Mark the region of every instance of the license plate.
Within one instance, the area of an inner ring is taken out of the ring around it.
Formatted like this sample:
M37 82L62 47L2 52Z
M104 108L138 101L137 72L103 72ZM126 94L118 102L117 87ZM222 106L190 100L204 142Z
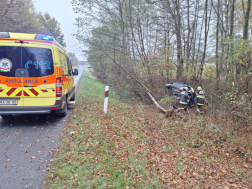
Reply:
M0 105L18 105L18 101L16 100L0 100Z

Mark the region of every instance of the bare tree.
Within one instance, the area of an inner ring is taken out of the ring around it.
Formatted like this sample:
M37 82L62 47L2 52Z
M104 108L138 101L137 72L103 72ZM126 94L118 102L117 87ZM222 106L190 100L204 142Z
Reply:
M244 23L243 35L243 39L248 39L248 28L249 20L250 12L251 4L251 0L248 0L247 5L246 13Z
M206 51L207 45L208 35L210 24L211 15L212 11L212 8L210 8L209 15L208 17L208 0L205 0L205 19L204 23L205 21L204 36L204 47L203 54L201 62L200 71L199 76L200 74L200 81L201 83L203 71L204 67L203 68L204 64L206 55Z
M38 18L37 14L34 10L33 4L31 0L0 0L0 19L1 29L2 31L15 32L25 32L36 33L42 30L42 28L38 22Z

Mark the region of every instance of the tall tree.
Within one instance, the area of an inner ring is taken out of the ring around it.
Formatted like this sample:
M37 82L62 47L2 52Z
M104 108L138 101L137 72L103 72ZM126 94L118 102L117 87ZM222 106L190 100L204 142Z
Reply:
M212 8L210 8L210 12L208 17L208 0L205 0L205 22L204 20L205 24L204 29L205 33L204 38L204 47L201 63L199 75L200 75L200 83L202 79L202 77L204 66L205 59L206 55L206 51L208 38L208 34L210 25L210 21L211 17ZM211 4L212 4L212 0L211 0Z
M0 0L0 19L1 31L15 32L26 33L36 33L42 30L42 28L38 21L38 17L36 12L34 10L34 6L32 2L32 0Z
M220 63L219 58L219 34L220 18L220 0L218 0L217 5L216 18L217 16L216 31L216 40L215 47L216 45L215 52L215 58L216 66L215 64L216 70L217 86L218 89L219 85L218 87L219 84L220 74L219 61Z
M160 91L164 84L175 78L179 80L190 82L189 78L196 82L205 80L207 75L216 76L219 86L223 87L228 82L233 81L242 75L237 74L238 77L234 77L235 70L239 70L240 61L250 65L249 52L246 55L246 62L243 56L245 51L240 39L247 38L251 31L244 23L251 23L249 19L250 7L250 0L206 0L202 1L198 0L119 0L111 0L107 1L95 0L71 0L74 6L74 10L81 15L76 21L78 31L75 35L80 42L89 45L88 58L95 70L99 72L106 72L110 83L114 82L116 86L123 85L133 89L130 82L126 79L122 73L113 63L115 61L147 85L153 92ZM207 73L207 68L205 62L215 62L212 74ZM214 16L211 14L213 9L215 12ZM247 34L242 35L247 30Z
M248 30L249 20L250 12L251 4L251 0L248 0L247 4L247 8L244 22L243 37L243 39L248 39Z
M79 64L79 61L75 54L76 53L69 52L68 54L70 59L73 66L75 66Z
M39 21L42 25L47 34L52 35L56 40L57 41L64 47L66 47L66 44L64 40L64 34L61 33L60 24L56 19L51 17L49 13L45 13L44 15L40 13L39 17Z

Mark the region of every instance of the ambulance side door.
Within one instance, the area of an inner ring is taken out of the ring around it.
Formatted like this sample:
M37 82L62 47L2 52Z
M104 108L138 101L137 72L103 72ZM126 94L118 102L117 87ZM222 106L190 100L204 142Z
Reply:
M73 95L74 91L74 80L72 68L71 62L68 56L66 56L68 71L68 81L69 93L69 97ZM69 99L70 101L70 98Z
M66 58L65 54L63 52L59 51L60 65L60 66L62 69L64 73L63 75L62 73L62 95L63 95L67 94L68 90L68 72Z

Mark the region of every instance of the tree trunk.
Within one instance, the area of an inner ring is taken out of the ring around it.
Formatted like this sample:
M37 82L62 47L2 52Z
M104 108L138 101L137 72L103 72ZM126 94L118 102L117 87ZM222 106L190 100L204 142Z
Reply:
M220 0L218 0L217 12L217 16L216 31L216 50L215 52L216 56L215 54L216 60L216 80L217 78L216 82L217 90L219 87L220 74L219 65L219 52L218 54L219 46L219 23L220 7Z
M189 42L191 30L190 25L190 17L189 10L190 12L189 0L187 0L187 13L188 21L187 19L188 24L188 28L186 29L188 29L187 38L187 46L186 61L186 72L188 72L189 63L190 53L190 46Z
M210 10L210 14L208 18L208 0L206 0L205 3L205 31L204 46L203 56L202 57L200 71L200 76L199 81L200 79L200 84L202 84L202 79L203 69L205 68L203 68L205 60L206 54L207 41L208 37L209 26L210 22L211 14L211 8ZM211 2L212 4L212 1Z
M180 6L180 0L177 0L176 3L176 10L177 10L176 14L177 18L176 29L177 33L176 31L177 45L177 70L176 79L179 80L181 78L183 70L183 65L181 60L182 50L181 33L181 23Z
M247 4L247 8L246 12L244 25L243 34L243 39L248 39L248 31L249 19L251 4L251 0L248 0Z
M232 57L234 54L234 49L233 38L234 22L234 18L235 4L235 0L232 0L231 14L230 17L230 32L229 37L230 35L230 40L232 41L230 50L231 54ZM229 68L230 72L233 73L234 73L234 68L233 70L235 63L233 60L231 60ZM232 75L234 74L230 74Z

